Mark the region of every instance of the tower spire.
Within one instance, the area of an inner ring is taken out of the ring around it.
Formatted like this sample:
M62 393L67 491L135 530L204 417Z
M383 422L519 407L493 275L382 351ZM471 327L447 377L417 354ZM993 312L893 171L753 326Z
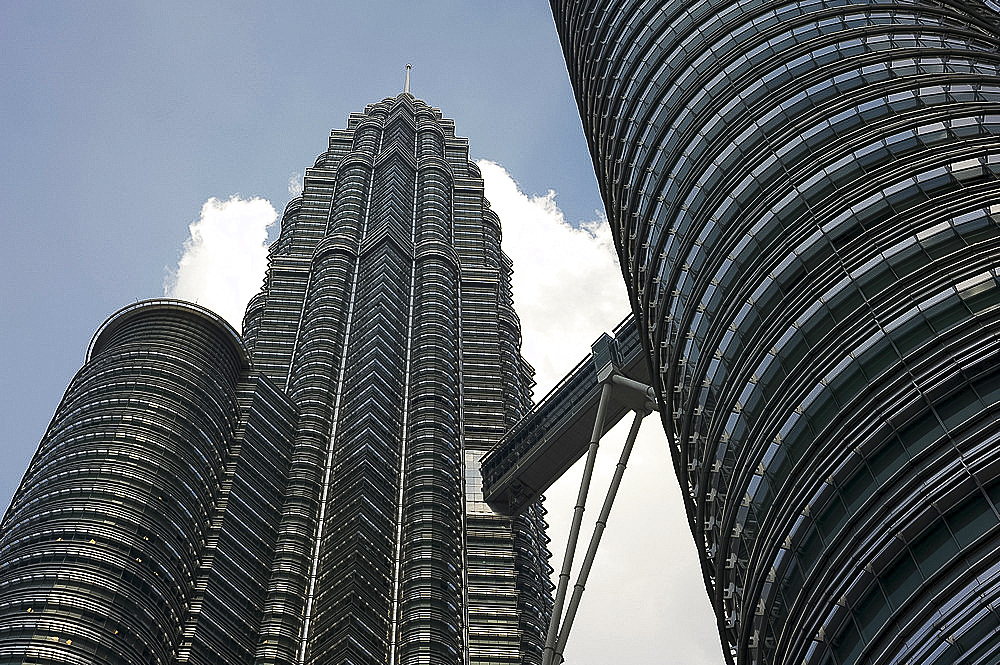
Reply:
M405 94L410 92L410 71L412 68L412 64L406 64L405 68L406 70L404 90Z

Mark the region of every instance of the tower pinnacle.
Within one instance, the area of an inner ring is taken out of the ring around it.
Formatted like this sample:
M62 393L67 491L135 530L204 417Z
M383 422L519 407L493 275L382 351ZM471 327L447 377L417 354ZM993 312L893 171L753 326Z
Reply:
M405 94L410 92L410 72L412 68L412 64L406 64L405 68L406 70L404 90Z

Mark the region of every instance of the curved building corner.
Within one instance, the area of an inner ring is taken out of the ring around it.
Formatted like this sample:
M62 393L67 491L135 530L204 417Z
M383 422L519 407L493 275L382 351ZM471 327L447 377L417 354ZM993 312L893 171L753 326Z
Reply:
M1000 656L1000 465L996 443L1000 430L1000 63L996 3L832 0L691 2L642 0L608 3L553 0L552 7L630 295L660 395L662 416L728 661L742 664L995 663Z
M227 547L220 507L233 491L232 472L240 457L240 440L246 430L252 388L249 358L236 332L213 312L179 301L153 300L125 307L110 318L95 335L84 365L71 382L0 526L0 662L69 663L153 663L186 662L184 656L201 638L193 608L208 601L214 587L205 567L208 551ZM280 465L280 455L271 455L265 466Z

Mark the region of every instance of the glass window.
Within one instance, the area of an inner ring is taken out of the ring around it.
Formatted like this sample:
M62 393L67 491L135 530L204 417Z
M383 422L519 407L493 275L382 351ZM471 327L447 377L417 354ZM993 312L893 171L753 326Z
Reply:
M830 504L823 512L817 521L817 526L823 536L825 541L829 543L837 534L847 520L848 514L844 506L839 497L835 496Z
M901 556L880 578L883 591L893 609L898 609L903 603L916 589L922 581L922 577L912 557L908 551L904 551Z
M876 583L855 607L853 614L861 633L865 640L870 641L888 618L890 614L890 608L879 587Z
M984 495L977 491L974 495L966 499L956 507L949 511L946 519L948 526L960 546L965 547L998 523L996 514Z
M864 645L859 632L852 619L848 618L839 635L833 640L831 645L838 662L844 664L849 664L854 662Z
M866 467L862 466L841 488L841 496L850 512L854 514L860 507L871 495L877 486L871 474Z
M948 530L944 520L938 520L934 527L912 544L912 551L917 563L925 577L929 577L946 565L959 551L958 546Z
M961 425L967 420L983 410L984 406L980 401L974 390L970 386L942 402L937 407L938 413L948 430L953 430Z
M945 432L932 411L927 411L913 423L900 430L898 434L900 440L912 458L914 456L945 435Z

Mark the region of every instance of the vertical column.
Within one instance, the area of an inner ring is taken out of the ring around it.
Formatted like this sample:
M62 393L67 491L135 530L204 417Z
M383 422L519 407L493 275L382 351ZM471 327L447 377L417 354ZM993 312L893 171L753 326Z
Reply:
M412 273L411 238L414 180L412 119L405 108L396 107L388 114L380 141L367 140L366 148L376 151L370 201L366 212L357 271L351 328L339 391L336 426L321 526L317 539L316 581L306 663L348 662L381 664L387 661L396 529L405 375L406 332L409 324Z
M336 191L325 238L318 244L312 258L308 291L293 356L289 395L300 408L299 423L265 617L262 626L258 658L259 663L291 663L300 661L310 622L324 507L329 482L336 400L340 389L343 352L348 335L358 249L371 178L372 155L357 150L346 157L338 169ZM377 124L365 124L358 128L355 147L366 148L379 131Z
M399 594L398 663L461 663L463 658L462 502L460 397L459 320L459 263L451 244L451 173L443 157L443 135L432 120L423 118L418 131L419 168L417 189L414 311L412 329L412 352L403 499L401 580Z

